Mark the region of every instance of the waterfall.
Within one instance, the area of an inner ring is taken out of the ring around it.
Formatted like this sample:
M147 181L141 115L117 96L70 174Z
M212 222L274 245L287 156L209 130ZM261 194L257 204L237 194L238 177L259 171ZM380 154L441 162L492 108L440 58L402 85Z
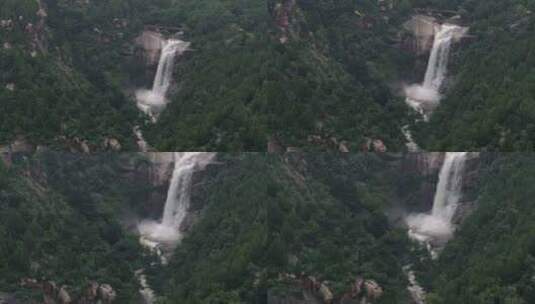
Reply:
M182 235L180 228L186 217L190 203L192 180L193 175L195 171L204 169L210 163L214 157L215 153L186 152L182 153L173 153L174 163L173 171L168 190L162 218L160 221L145 220L138 224L138 228L140 235L140 243L144 246L148 248L159 257L161 264L166 265L169 255L181 239ZM141 287L139 291L143 299L145 304L150 304L154 303L156 296L154 292L149 285L143 268L135 272Z
M180 226L186 215L187 209L189 207L191 180L195 169L200 166L205 166L211 158L211 154L203 153L190 152L188 153L175 153L175 165L164 209L162 221L162 225L167 227L176 228Z
M189 207L191 187L193 173L197 170L200 170L210 163L214 155L213 153L188 152L186 153L174 153L174 168L168 191L163 214L161 221L157 222L151 221L143 221L138 227L141 234L143 243L151 247L150 243L152 242L154 247L164 244L173 244L178 242L181 238L180 227L186 216Z
M157 70L151 90L138 90L136 93L137 105L139 109L151 117L153 121L156 121L159 114L165 107L168 102L166 95L172 81L173 69L176 56L184 53L189 47L191 43L173 39L162 42L162 48Z
M436 253L433 249L434 245L443 243L449 239L453 233L453 228L452 221L459 202L462 196L462 182L466 160L468 152L447 152L445 159L439 174L439 180L436 190L431 213L427 214L411 214L405 219L409 228L409 235L410 237L426 244L431 253L436 257Z
M448 222L451 222L457 208L457 206L462 194L462 180L467 152L452 152L446 153L446 157L439 176L439 181L435 195L433 204L432 215L440 218Z
M416 111L423 115L425 120L428 120L430 114L438 105L441 98L440 91L446 77L450 51L452 42L461 38L466 34L468 28L450 24L435 25L435 34L434 41L430 57L428 63L423 84L408 86L405 90L407 104Z
M184 42L179 40L167 40L164 44L160 58L155 79L154 79L152 91L157 95L164 97L170 85L173 69L175 57L179 49L179 47L184 45Z

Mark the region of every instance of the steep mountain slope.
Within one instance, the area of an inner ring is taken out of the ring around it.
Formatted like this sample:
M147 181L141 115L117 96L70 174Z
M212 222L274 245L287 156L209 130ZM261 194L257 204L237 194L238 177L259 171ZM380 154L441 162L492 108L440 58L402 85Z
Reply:
M6 0L0 4L1 33L0 66L0 143L7 143L22 135L33 144L41 144L64 149L86 150L135 150L135 144L132 134L132 127L138 116L136 109L124 94L121 81L125 74L124 53L142 24L140 15L147 6L143 1L102 1L80 2L49 0L45 1L25 0ZM119 144L108 145L111 139Z
M205 182L207 192L203 214L199 221L177 249L169 265L162 269L152 269L156 275L153 285L166 303L312 303L334 300L338 304L344 298L347 304L365 298L369 301L380 303L405 303L408 297L405 287L405 278L400 264L408 243L405 233L392 227L383 213L395 191L384 180L389 169L388 162L372 155L356 155L344 158L327 155L313 155L280 157L256 154L250 155L242 154L239 158L220 156L220 160L225 162L227 167ZM362 278L370 287L366 293L358 283Z
M132 127L143 124L145 136L151 145L162 150L267 150L269 144L273 149L299 146L308 149L324 149L356 150L373 140L378 140L378 148L401 149L403 140L399 130L404 123L406 111L381 80L396 69L381 62L389 56L377 55L382 53L397 54L389 46L388 24L398 13L394 11L382 11L376 2L353 3L292 1L159 1L153 2L124 0L79 2L44 0L36 2L32 0L16 1L10 0L2 3L2 47L0 51L0 86L1 114L0 142L8 143L23 135L31 143L86 151L113 149L136 150ZM176 67L177 82L171 93L172 102L156 125L152 125L134 107L132 86L140 84L148 71L133 55L134 39L147 24L184 28L185 38L193 43L193 51L187 54Z
M452 70L453 77L448 94L432 118L430 124L422 125L417 134L417 141L430 150L464 150L485 149L505 151L532 151L534 147L535 131L533 124L535 112L533 106L535 99L535 72L533 68L535 60L533 33L535 29L535 1L500 1L463 1L460 10L465 18L470 21L470 33L474 38L458 54L453 63Z
M179 66L180 89L156 126L149 126L145 137L159 149L191 149L199 147L210 150L265 150L269 141L274 145L304 147L308 149L340 148L340 142L347 141L342 145L353 150L358 149L367 142L367 138L380 139L391 149L400 149L402 142L399 130L405 113L403 105L393 98L377 76L372 75L365 61L379 50L388 50L381 33L373 40L371 36L385 26L376 4L361 4L330 2L280 1L262 1L182 1L172 8L164 11L159 19L172 24L185 26L186 39L192 42L194 50ZM367 15L377 23L372 30L359 25L363 18L354 13L357 8L362 16ZM343 60L348 60L348 67Z
M165 199L166 178L168 163L159 157L133 154L85 156L44 152L0 163L0 264L0 299L15 297L22 303L37 303L45 297L58 299L66 294L76 301L89 300L90 304L106 298L105 303L130 303L141 300L135 272L142 268L160 303L364 303L412 303L403 267L411 264L418 280L428 293L427 303L531 303L534 299L533 279L535 275L533 235L535 231L531 187L535 174L534 154L470 154L462 168L462 193L453 223L459 226L436 260L432 260L425 247L409 240L403 218L411 212L428 212L433 206L426 189L435 183L442 154L350 154L343 157L329 154L219 154L212 164L194 176L191 185L191 202L185 222L178 227L185 236L166 265L158 263L159 259L140 246L136 229L139 219L160 219ZM161 166L157 170L153 176L147 168ZM157 187L150 181L158 179ZM164 165L153 161L160 158Z
M132 303L138 298L137 287L134 271L143 266L142 250L135 237L123 229L120 221L125 209L135 205L129 195L135 185L121 183L117 157L82 158L77 155L43 154L29 161L18 161L8 169L0 162L0 282L0 291L8 293L20 303L42 303L43 298L67 304L66 299L80 303L96 303L99 299L109 304L111 299L117 303Z
M453 240L446 247L432 272L431 280L433 293L429 297L429 303L532 303L535 299L535 217L533 202L533 184L535 177L535 159L532 154L513 154L501 156L483 175L481 191L478 196L477 210L466 219Z

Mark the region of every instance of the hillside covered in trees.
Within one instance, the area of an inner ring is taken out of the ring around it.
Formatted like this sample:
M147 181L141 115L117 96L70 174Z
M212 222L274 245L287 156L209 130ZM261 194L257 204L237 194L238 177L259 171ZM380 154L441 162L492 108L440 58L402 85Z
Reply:
M531 128L533 91L532 64L533 1L444 1L404 0L314 1L266 0L244 1L125 1L5 0L0 5L2 44L0 50L0 143L6 144L23 139L33 144L80 151L113 150L137 150L134 128L139 125L148 144L158 150L266 151L296 147L308 150L403 150L406 140L400 129L410 124L417 143L427 150L491 149L496 150L531 150L533 136ZM417 122L417 115L407 108L400 93L400 82L419 82L428 54L416 54L407 49L403 25L412 15L441 10L458 14L463 24L470 27L470 40L454 49L445 97L429 123ZM174 79L169 95L169 104L155 124L136 108L134 90L151 85L155 67L146 67L135 39L144 31L155 26L166 36L182 33L181 39L191 42L191 50L180 57L173 70Z
M534 252L532 235L535 222L531 204L530 184L535 175L535 160L531 154L483 154L478 157L479 169L468 165L464 201L471 201L475 206L462 212L454 238L444 248L437 259L433 260L422 245L409 239L402 218L404 213L427 207L418 205L422 185L436 180L438 173L422 169L421 161L434 155L354 154L343 157L326 154L291 154L283 155L251 154L219 154L205 170L194 175L186 228L181 226L184 236L165 264L159 263L157 254L140 245L136 221L161 212L165 198L154 194L166 191L154 183L155 156L137 154L86 156L44 152L14 159L0 167L0 241L7 246L0 247L0 299L10 299L16 303L38 303L45 295L60 302L65 293L74 301L114 303L136 303L142 299L139 290L143 290L138 275L141 268L156 297L152 303L330 303L352 303L363 300L367 303L413 303L405 266L413 265L418 281L427 291L426 303L529 303L533 301Z
M533 34L535 30L535 1L512 1L500 0L488 1L442 1L450 3L449 7L455 8L456 2L460 3L461 12L470 20L470 34L475 37L463 50L459 51L452 66L452 81L446 97L431 119L430 124L421 124L418 134L418 142L429 149L439 151L478 150L483 148L491 150L510 151L532 151L535 143L535 131L533 123L535 119L535 85L534 55L535 38Z

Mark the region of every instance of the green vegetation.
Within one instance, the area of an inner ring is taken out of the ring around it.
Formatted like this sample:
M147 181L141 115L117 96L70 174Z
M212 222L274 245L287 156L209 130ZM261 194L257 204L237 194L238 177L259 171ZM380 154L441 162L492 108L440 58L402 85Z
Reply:
M535 46L535 39L533 35L535 28L535 1L507 1L503 0L489 1L480 1L467 1L461 7L461 11L470 22L470 33L474 38L466 43L453 62L452 73L454 78L449 91L441 105L433 116L429 125L422 125L417 135L417 141L430 150L447 151L487 149L505 151L532 151L535 146L535 106L535 55L532 50Z
M118 294L117 303L131 303L139 299L134 271L143 267L160 303L266 303L266 298L303 299L303 286L291 276L312 276L327 285L337 301L351 290L351 285L357 277L375 280L385 292L375 303L409 303L406 279L401 266L413 264L420 282L429 291L428 304L461 303L505 303L526 304L535 301L534 277L535 273L535 220L532 185L535 181L535 158L530 154L481 154L477 181L471 182L467 200L476 200L476 208L465 219L436 261L430 259L424 248L408 241L405 229L395 226L386 215L393 215L419 191L417 178L429 178L400 170L400 157L395 155L358 154L343 156L327 154L220 154L217 161L195 179L191 204L193 224L167 265L160 265L141 248L132 230L138 217L146 218L147 199L154 190L146 180L148 162L141 156L135 154L86 156L45 152L26 158L19 158L9 169L0 164L0 260L0 291L16 295L21 300L38 299L42 294L19 286L21 278L38 278L69 286L71 294L77 295L90 280L111 284Z
M103 284L111 284L116 291L118 303L132 303L137 297L137 283L134 276L134 271L142 267L141 249L136 237L124 231L119 221L121 210L129 207L129 188L126 183L120 183L117 157L105 156L94 158L82 158L76 155L66 155L43 154L31 161L19 161L15 167L8 170L0 163L0 271L0 291L13 293L19 300L29 304L30 299L42 299L42 293L34 290L23 288L18 284L22 278L30 278L55 282L58 286L67 285L72 296L80 295L90 280Z
M2 19L12 21L11 25L0 29L3 43L9 45L0 49L0 143L12 142L18 135L22 135L32 142L64 149L75 145L77 141L86 140L92 150L101 150L105 138L116 138L128 150L135 150L135 144L132 138L132 128L139 115L132 102L124 95L121 81L124 58L123 52L129 49L128 45L141 26L141 20L135 17L145 8L144 1L92 1L89 7L68 4L63 1L43 1L48 6L44 25L36 14L38 9L36 0L24 0L1 3ZM125 18L129 22L127 28L118 28L113 18ZM12 91L8 87L10 83L14 86Z
M296 146L322 150L338 148L329 141L331 137L347 141L351 150L359 149L368 138L379 138L392 150L402 149L400 126L406 122L406 110L400 100L391 95L383 80L399 72L390 62L406 59L388 46L387 25L374 1L348 2L300 3L288 13L291 20L288 43L282 44L279 40L283 34L275 22L274 1L151 1L94 1L84 4L53 0L45 0L48 16L41 28L35 1L27 0L3 3L2 18L14 20L13 28L0 30L12 48L0 50L0 99L2 103L0 134L0 142L10 142L22 134L31 142L62 148L75 146L80 141L87 141L92 150L101 150L105 138L117 138L125 150L135 150L132 128L136 124L144 125L145 136L151 145L162 150L265 150L269 139L274 138L286 146ZM133 96L125 96L125 90L137 85L145 72L140 62L134 62L131 55L133 39L142 29L144 23L183 27L194 48L177 66L178 85L176 91L170 93L172 102L156 125L150 125L134 107ZM360 14L371 15L377 22L372 30L358 27L360 17L354 12L357 8ZM321 142L312 144L308 140L311 135L322 136ZM32 21L35 31L31 33L25 29L28 20ZM390 54L397 59L384 63ZM13 92L7 87L15 84Z
M526 304L535 302L535 211L533 200L535 193L532 185L535 181L535 159L531 153L526 155L516 153L503 156L492 164L484 175L478 201L478 208L463 224L453 240L448 244L431 273L431 278L433 293L430 297L430 304L455 303L463 304L504 303Z
M389 164L373 155L356 155L343 159L333 155L306 155L304 159L282 160L280 156L245 154L239 156L239 163L234 157L227 160L235 163L208 180L204 215L177 249L170 264L156 272L155 286L160 285L159 293L166 296L162 303L265 303L267 294L296 294L299 299L301 291L292 283L280 278L286 274L298 275L302 272L328 282L329 287L338 298L351 290L351 284L358 275L377 281L386 291L378 303L405 303L407 298L405 278L401 270L401 264L408 242L405 233L390 226L383 212L388 205L393 191L384 180ZM295 169L305 162L311 165L311 170L300 171Z
M325 7L311 3L294 8L291 12L292 24L288 30L289 40L285 45L278 40L282 35L266 7L265 1L208 1L180 1L173 9L165 10L160 18L186 27L187 40L192 41L194 50L181 64L177 73L181 83L179 90L157 124L149 127L146 133L149 142L161 150L178 149L182 150L197 149L224 151L246 150L251 151L265 150L268 139L275 137L285 145L321 149L326 146L315 147L307 141L309 135L319 135L326 139L332 137L349 141L352 149L358 149L365 141L365 137L380 138L392 149L398 149L403 145L399 130L406 112L405 106L391 95L378 76L370 75L373 68L384 75L377 50L388 50L384 37L372 38L375 30L379 30L380 22L374 30L364 30L356 26L359 17L353 11L359 7L366 13L375 14L376 5L368 5L369 9L353 3L336 3ZM366 39L360 48L356 41Z
M42 0L48 16L43 19L37 14L39 6L35 0L5 0L0 5L0 20L11 20L12 24L1 27L2 45L0 49L0 143L8 143L23 134L30 142L54 147L80 149L79 142L86 141L91 150L103 150L106 139L115 137L125 150L136 150L132 127L140 124L150 145L163 150L264 151L270 139L285 146L314 150L338 149L336 142L345 141L351 150L357 151L370 139L381 139L392 152L402 150L404 138L399 129L414 120L401 97L392 93L399 82L414 79L415 56L397 48L401 25L418 8L447 9L460 14L464 23L471 27L470 36L452 55L449 86L441 105L428 123L416 123L413 134L417 142L428 150L497 150L508 151L533 150L535 137L534 78L533 34L535 2L531 0L456 0L410 0L377 2L372 0L344 1L297 1L295 7L277 6L291 1L273 0L235 1L217 0L152 1L128 0L77 2L58 0ZM157 124L153 125L135 108L132 91L136 88L150 85L150 74L134 54L133 39L148 23L183 28L186 40L191 41L194 48L176 66L175 74L177 82L170 94L171 102Z

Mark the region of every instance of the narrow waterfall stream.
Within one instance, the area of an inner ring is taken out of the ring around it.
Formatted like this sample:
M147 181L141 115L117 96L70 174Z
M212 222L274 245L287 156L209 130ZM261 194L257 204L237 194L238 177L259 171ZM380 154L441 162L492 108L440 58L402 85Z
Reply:
M462 38L468 31L469 28L451 24L437 24L435 27L435 33L433 45L428 62L423 84L416 84L405 87L406 104L415 111L422 115L424 121L428 121L432 113L439 104L442 97L440 92L446 79L450 51L452 43ZM409 152L418 152L421 150L417 144L413 139L410 128L407 124L401 130L406 140L406 147Z
M426 293L422 286L421 286L417 280L415 272L411 269L413 265L407 265L403 267L403 270L406 275L409 282L407 289L409 292L415 304L425 304Z
M170 86L172 81L173 71L176 56L184 53L189 47L191 43L175 39L170 39L163 42L161 53L157 70L151 90L138 90L136 93L137 107L143 112L150 116L154 123L157 120L158 116L164 109L168 102L166 95Z
M439 104L441 97L440 91L446 78L448 62L452 43L461 38L467 33L468 28L450 24L435 25L435 36L425 75L424 82L420 84L413 85L405 88L406 102L411 108L423 115L424 120L428 120L431 113Z
M452 237L454 229L452 221L462 195L462 184L467 152L447 152L439 176L439 180L436 190L431 213L419 214L411 214L405 219L409 228L409 237L425 244L435 258L437 254L437 248L439 248Z
M431 213L415 214L407 215L406 222L409 229L408 232L409 237L425 245L430 253L433 259L437 258L440 250L453 235L454 227L452 221L462 196L463 176L468 152L447 152L445 159L439 174L439 179L435 193ZM409 281L409 285L407 288L413 300L417 304L425 304L426 291L419 284L415 273L412 269L412 265L406 265L403 269Z
M168 91L172 83L173 69L176 57L181 55L190 48L191 43L176 39L170 39L162 42L162 47L158 66L151 90L144 89L136 91L136 104L139 110L148 115L153 123L156 122L160 114L165 108L169 101L166 97ZM136 125L133 130L140 152L146 152L151 149L145 140L140 127Z
M158 255L162 264L166 265L169 257L174 249L179 243L183 236L180 230L181 225L186 217L190 202L192 179L194 173L199 170L203 170L215 157L215 153L187 152L183 153L174 153L174 167L169 187L161 221L144 220L138 224L138 228L140 235L140 243ZM139 281L142 288L140 292L143 297L146 304L150 304L154 302L155 296L147 281L142 268L135 273Z

